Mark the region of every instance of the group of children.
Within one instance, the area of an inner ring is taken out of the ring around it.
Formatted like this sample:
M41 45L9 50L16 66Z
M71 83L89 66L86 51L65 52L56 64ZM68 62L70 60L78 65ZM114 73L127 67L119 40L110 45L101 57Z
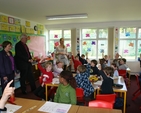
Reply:
M43 99L45 99L45 83L51 83L53 78L58 78L60 83L57 89L53 87L47 88L49 89L49 96L55 95L52 100L55 102L61 103L72 104L76 104L77 102L75 88L76 90L76 87L82 88L84 91L84 98L86 102L88 102L94 99L94 88L92 84L89 79L90 75L97 76L102 76L103 80L101 87L101 94L110 94L114 93L113 90L113 79L110 77L117 76L118 76L118 72L117 69L125 69L126 65L126 60L122 58L120 60L119 58L114 60L114 62L109 66L108 62L109 62L110 59L107 56L101 59L102 60L100 67L97 66L98 63L97 60L93 60L89 61L87 53L86 56L87 57L85 60L85 55L82 54L80 57L80 55L79 51L76 57L75 55L75 59L73 55L71 57L74 64L74 67L76 74L74 78L72 72L67 70L63 70L63 66L62 62L57 62L53 64L49 62L45 63L44 68L41 65L41 64L44 60L45 59L41 59L38 64L38 67L42 74L42 82L40 87L36 89L34 93L39 97L40 97ZM50 93L52 91L53 89L53 93ZM117 57L118 53L116 56Z

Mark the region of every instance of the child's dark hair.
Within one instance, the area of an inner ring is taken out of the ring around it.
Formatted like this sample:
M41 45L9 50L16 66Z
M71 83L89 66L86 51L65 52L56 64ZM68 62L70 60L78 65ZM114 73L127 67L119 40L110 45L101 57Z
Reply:
M81 57L85 57L84 53L83 55L82 53Z
M101 59L99 59L99 61L101 65L105 63L106 60L103 58Z
M70 71L65 70L60 73L60 77L64 78L74 89L78 86L77 85L75 79Z
M97 60L91 60L91 62L95 64L96 66L97 64Z
M86 67L83 65L79 65L77 68L77 70L81 73L85 72L86 71Z
M124 63L126 63L126 59L124 58L120 59L124 61Z
M111 65L114 65L112 66L117 67L116 63L113 62Z
M108 66L104 68L103 71L105 71L106 74L112 76L113 76L114 72L114 69L112 67Z

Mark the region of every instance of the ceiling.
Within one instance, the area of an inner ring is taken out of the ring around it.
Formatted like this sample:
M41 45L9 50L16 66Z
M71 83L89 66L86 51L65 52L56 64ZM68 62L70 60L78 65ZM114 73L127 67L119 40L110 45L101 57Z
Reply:
M15 16L21 18L22 18L40 23L47 25L58 24L62 24L81 23L102 22L115 21L130 21L141 20L141 0L0 0L0 12ZM46 16L53 15L75 14L77 14L78 13L86 13L88 14L88 18L86 19L79 19L59 20L50 20L50 21L46 19Z

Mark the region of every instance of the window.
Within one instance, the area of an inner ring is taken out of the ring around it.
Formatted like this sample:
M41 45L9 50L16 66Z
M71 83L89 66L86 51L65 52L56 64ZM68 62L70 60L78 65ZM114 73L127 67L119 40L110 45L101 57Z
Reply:
M48 46L48 51L50 52L54 52L54 47L59 45L59 41L61 37L62 38L63 36L64 40L64 43L67 48L67 51L70 52L71 52L71 30L49 30L49 36L48 34L49 38L48 43L49 41Z
M102 58L102 52L104 52L104 54L107 54L108 50L108 40L107 42L108 36L108 29L82 29L81 32L81 54L86 54L87 51L88 53L88 57L91 59L97 59Z
M141 28L120 28L119 31L119 54L123 57L129 60L134 60L138 58L141 53Z

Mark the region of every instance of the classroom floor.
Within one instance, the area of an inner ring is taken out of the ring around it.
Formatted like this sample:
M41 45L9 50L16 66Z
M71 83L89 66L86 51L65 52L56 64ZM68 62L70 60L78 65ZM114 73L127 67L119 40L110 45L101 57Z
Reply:
M135 76L131 76L131 84L129 88L128 87L127 98L127 109L126 113L141 113L141 109L138 108L141 106L141 95L134 101L130 100L132 99L132 95L133 93L136 89L137 88ZM27 86L27 93L28 91L27 95L22 94L20 88L16 89L15 91L15 95L16 97L25 98L31 99L42 100L40 99L33 94L30 90L30 88L28 84ZM36 82L37 88L39 86L39 82L37 80Z

